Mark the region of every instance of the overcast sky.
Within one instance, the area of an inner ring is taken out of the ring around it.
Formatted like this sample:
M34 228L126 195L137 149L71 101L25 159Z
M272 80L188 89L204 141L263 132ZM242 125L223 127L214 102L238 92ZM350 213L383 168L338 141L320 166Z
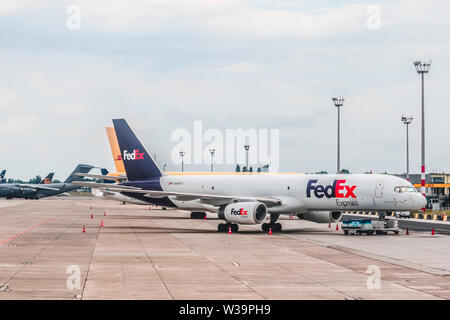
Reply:
M402 113L414 116L410 134L411 172L418 173L420 166L420 82L413 66L414 59L433 59L431 71L426 77L426 104L427 170L450 171L449 105L450 91L450 2L446 0L370 1L218 0L100 0L92 1L32 0L0 0L0 169L8 169L7 176L24 179L54 171L58 179L64 179L77 163L86 163L114 169L104 127L111 124L111 118L127 118L151 153L156 154L160 163L167 163L167 170L180 170L179 166L171 162L170 153L176 143L170 140L172 132L180 127L193 132L194 120L202 120L204 129L280 129L280 171L312 172L321 170L336 171L336 108L332 106L331 97L343 95L347 99L341 113L342 127L341 167L357 172L405 172L405 128L400 120ZM68 27L74 17L71 4L81 9L80 29ZM206 165L187 166L185 170L208 170ZM231 170L235 166L218 166L217 170Z

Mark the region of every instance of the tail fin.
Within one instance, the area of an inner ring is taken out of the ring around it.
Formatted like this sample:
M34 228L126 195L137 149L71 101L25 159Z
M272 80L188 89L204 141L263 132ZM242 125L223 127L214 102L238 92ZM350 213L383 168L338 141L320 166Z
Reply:
M125 174L125 169L120 150L116 134L114 127L106 127L106 130L109 142L115 165L117 173L121 174Z
M47 184L51 183L54 175L54 173L49 173L41 182L40 184Z
M125 119L113 119L113 123L126 172L129 181L147 180L161 177L162 175L161 171L153 159L141 143Z
M80 181L84 178L82 177L73 175L76 173L87 173L95 166L80 164L77 165L77 166L67 178L64 182L65 183L70 183L74 181Z
M101 173L103 176L107 176L109 172L108 171L106 168L101 168ZM103 179L101 181L104 183L109 183L114 184L115 182L116 181Z
M0 183L5 183L6 179L4 179L6 172L6 170L4 170L0 172Z

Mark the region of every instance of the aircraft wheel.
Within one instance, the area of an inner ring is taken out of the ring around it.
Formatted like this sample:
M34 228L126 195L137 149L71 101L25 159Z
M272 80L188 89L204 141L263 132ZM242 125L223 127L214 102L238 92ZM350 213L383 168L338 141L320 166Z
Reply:
M218 226L218 232L224 232L225 226L223 223L220 223Z
M280 223L276 223L275 226L275 231L280 232L281 232L282 228L282 225Z
M231 229L233 233L238 232L239 228L240 227L236 224L231 224Z
M269 230L269 225L267 223L263 223L262 226L262 231L264 232L268 232Z

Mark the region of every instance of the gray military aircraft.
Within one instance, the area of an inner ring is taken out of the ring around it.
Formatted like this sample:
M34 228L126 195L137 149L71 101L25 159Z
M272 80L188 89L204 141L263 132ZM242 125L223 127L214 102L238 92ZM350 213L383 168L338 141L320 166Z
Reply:
M88 173L94 166L79 164L72 172L66 180L62 183L50 183L54 173L50 173L40 184L12 183L6 183L0 184L0 197L5 197L8 199L16 198L35 199L52 196L70 191L72 191L80 188L81 187L71 183L74 181L82 181L81 177L75 175L75 173Z

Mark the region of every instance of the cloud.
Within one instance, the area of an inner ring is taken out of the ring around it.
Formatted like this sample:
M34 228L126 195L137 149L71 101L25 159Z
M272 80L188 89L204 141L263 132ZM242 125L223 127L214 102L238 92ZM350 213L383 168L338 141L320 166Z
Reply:
M221 71L230 72L242 72L246 73L251 72L249 73L261 71L263 69L262 66L256 63L252 62L241 62L243 63L239 63L227 66L221 68L217 68L217 70Z
M411 170L419 172L419 121L420 83L411 62L418 57L432 57L433 68L426 80L427 126L427 165L450 171L445 152L450 148L442 121L450 116L446 102L450 97L446 86L450 80L448 20L446 14L449 3L437 0L381 2L381 30L366 29L367 6L356 3L320 5L316 2L258 1L40 1L38 8L21 1L22 7L1 11L3 29L8 31L0 51L0 104L4 106L2 119L0 152L9 154L1 159L12 175L24 178L54 170L61 178L79 162L113 167L103 126L111 125L111 118L126 117L144 142L169 169L177 169L170 162L171 132L178 128L192 129L193 120L203 120L205 128L280 128L282 171L334 171L336 113L330 99L334 95L345 95L346 103L342 110L342 165L354 171L402 171L404 167L404 129L399 117L404 112L416 116L411 128ZM82 7L82 32L65 30L65 5L77 4Z
M26 136L32 134L34 130L38 129L39 125L39 118L34 115L26 115L24 116L20 116L6 117L6 119L2 119L2 124L0 127L0 133L3 137L8 136Z

